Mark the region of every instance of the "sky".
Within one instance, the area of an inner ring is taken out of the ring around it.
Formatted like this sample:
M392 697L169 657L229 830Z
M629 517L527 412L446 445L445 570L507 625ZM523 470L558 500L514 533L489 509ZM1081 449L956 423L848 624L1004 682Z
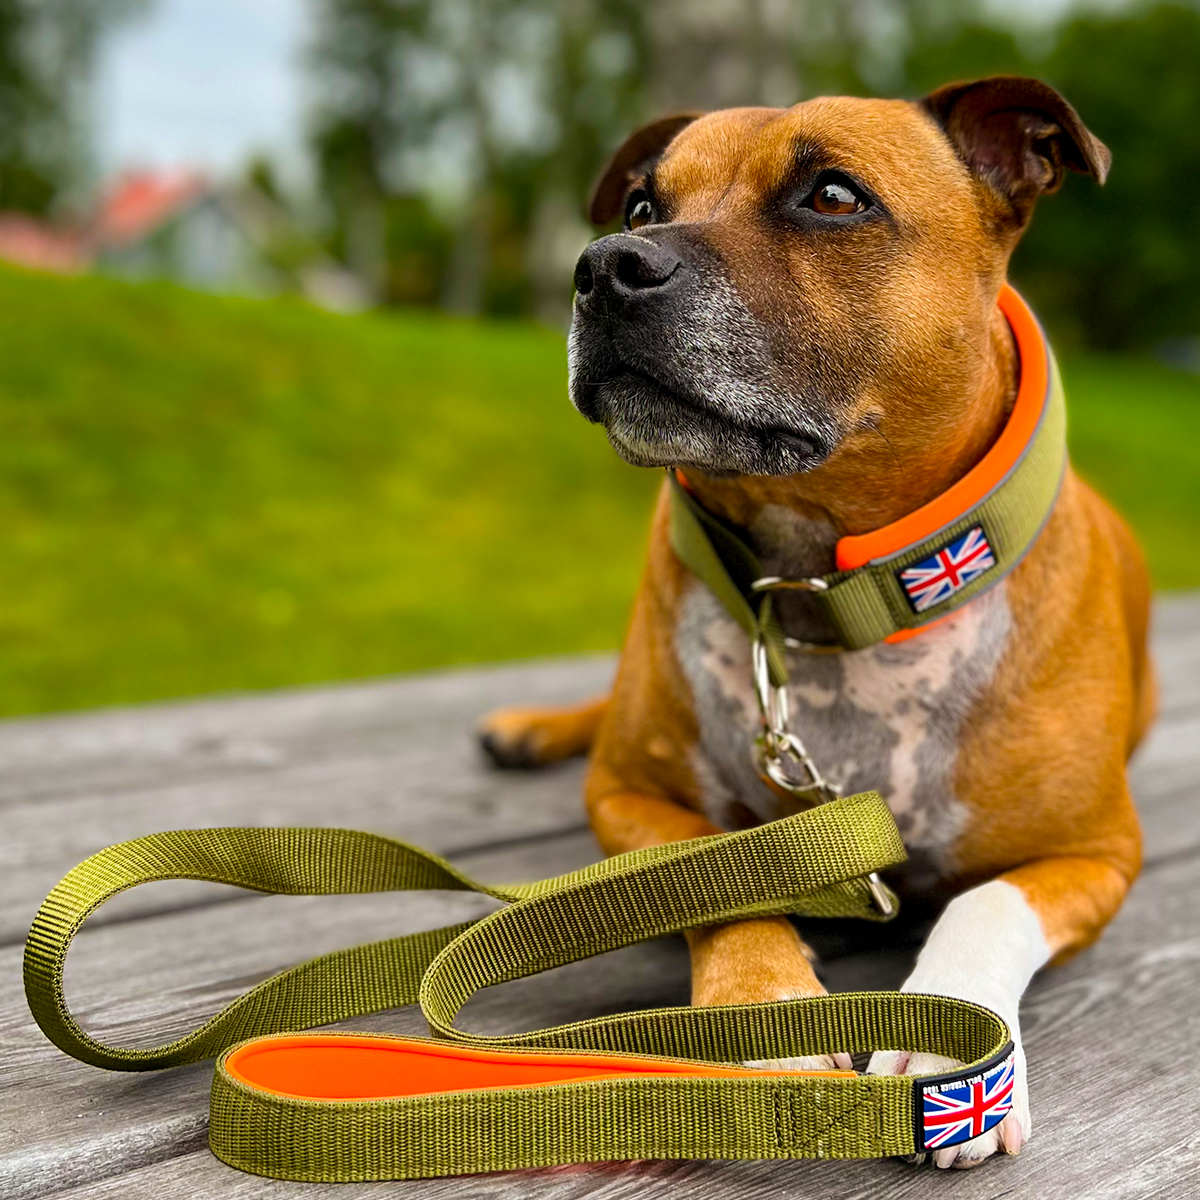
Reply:
M287 176L302 173L303 103L300 59L306 38L306 0L153 0L145 16L110 33L101 48L95 120L100 166L106 174L126 166L199 166L218 173L238 171L252 154L265 151L277 159Z

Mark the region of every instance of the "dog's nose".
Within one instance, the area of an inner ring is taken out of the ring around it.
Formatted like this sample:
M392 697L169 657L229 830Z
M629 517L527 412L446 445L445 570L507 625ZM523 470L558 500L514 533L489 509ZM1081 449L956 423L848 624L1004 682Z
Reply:
M575 289L579 297L586 298L594 294L611 292L627 297L666 287L677 275L682 260L670 250L644 239L621 234L613 234L598 240L586 248L577 263L574 276Z

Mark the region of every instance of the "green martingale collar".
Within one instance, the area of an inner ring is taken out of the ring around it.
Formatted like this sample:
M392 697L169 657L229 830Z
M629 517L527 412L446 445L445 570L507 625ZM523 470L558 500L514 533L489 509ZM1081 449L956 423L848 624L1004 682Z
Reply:
M1015 405L1005 429L985 458L951 489L912 514L880 530L838 541L836 570L823 576L793 580L766 576L744 533L706 510L672 472L670 541L677 556L712 592L752 639L762 636L774 684L786 681L785 638L772 603L772 591L789 588L807 590L838 634L832 649L858 650L883 641L901 641L968 603L1000 580L1021 561L1043 527L1055 503L1067 461L1065 401L1058 368L1037 320L1015 291L1006 285L998 301L1014 332L1022 375Z

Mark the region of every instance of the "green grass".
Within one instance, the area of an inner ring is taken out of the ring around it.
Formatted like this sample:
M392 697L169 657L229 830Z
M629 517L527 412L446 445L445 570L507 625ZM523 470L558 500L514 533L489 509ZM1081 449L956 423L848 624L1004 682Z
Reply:
M0 713L13 714L380 674L454 663L604 648L618 644L637 582L656 473L627 468L566 403L563 339L533 325L472 322L431 315L337 317L288 301L257 302L206 297L166 286L132 286L98 278L56 279L0 268L0 513ZM1126 511L1143 536L1160 586L1200 584L1196 513L1200 511L1200 393L1197 381L1148 364L1085 359L1066 363L1076 457L1082 469Z
M1200 586L1200 378L1149 361L1093 355L1068 357L1062 364L1068 402L1068 433L1073 463L1080 474L1097 488L1131 524L1143 544L1156 588L1168 589Z

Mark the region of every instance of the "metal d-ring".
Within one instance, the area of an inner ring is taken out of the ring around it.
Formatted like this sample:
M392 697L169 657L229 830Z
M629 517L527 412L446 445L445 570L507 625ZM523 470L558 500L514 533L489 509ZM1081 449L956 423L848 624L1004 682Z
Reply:
M774 590L799 590L811 592L821 592L828 591L830 586L824 579L818 577L798 578L789 578L777 576L765 576L751 582L750 591L759 592Z
M828 591L830 586L827 581L819 577L797 578L789 578L777 576L764 576L751 582L750 589L754 594L777 590L792 590L819 593ZM844 652L844 647L837 643L813 643L790 637L784 637L784 644L787 649L812 654L835 654Z

